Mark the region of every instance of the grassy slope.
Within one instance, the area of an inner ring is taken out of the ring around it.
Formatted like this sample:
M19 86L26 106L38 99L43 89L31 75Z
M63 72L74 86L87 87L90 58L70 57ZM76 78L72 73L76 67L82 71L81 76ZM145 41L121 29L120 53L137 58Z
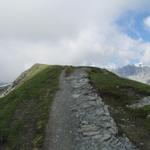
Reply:
M29 69L22 73L14 82L17 84L15 88L20 86L25 82L33 77L40 72L48 67L49 67L49 65L43 64L36 64L34 65Z
M110 72L105 70L94 68L89 71L89 76L91 84L95 87L101 96L110 107L110 110L119 128L119 134L126 133L129 138L137 145L143 150L149 150L150 144L150 119L146 116L150 114L150 106L147 106L140 109L130 109L126 106L134 103L139 99L145 96L149 96L150 94L150 86L141 83L126 79L121 78Z
M0 99L0 149L3 149L20 150L40 149L42 146L44 140L44 136L45 126L48 120L49 111L54 95L58 88L59 76L62 70L62 67L56 66L36 65L29 71L27 76L23 79L23 83L5 97Z

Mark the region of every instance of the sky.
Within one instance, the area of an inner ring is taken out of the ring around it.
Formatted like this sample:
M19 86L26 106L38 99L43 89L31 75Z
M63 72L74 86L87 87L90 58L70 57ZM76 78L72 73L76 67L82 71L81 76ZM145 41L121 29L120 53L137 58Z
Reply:
M87 65L101 67L118 67L129 64L139 64L150 65L150 0L76 0L74 1L68 0L2 0L0 2L0 78L0 82L9 82L13 80L23 71L36 63L67 65Z

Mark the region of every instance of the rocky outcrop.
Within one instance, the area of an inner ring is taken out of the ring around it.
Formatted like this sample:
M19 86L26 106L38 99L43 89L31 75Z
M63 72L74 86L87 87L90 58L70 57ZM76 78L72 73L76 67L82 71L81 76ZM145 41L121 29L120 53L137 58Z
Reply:
M0 97L4 97L5 96L18 87L22 84L27 80L31 78L31 77L35 75L40 71L43 69L44 69L49 65L39 64L34 64L31 68L23 72L15 81L11 83L8 87L0 96Z
M135 150L137 149L130 141L125 135L121 136L118 135L118 129L116 124L109 112L108 107L103 101L102 99L91 86L86 72L86 68L82 68L75 70L75 72L68 77L65 77L65 73L62 74L60 80L60 89L56 95L52 108L50 112L50 117L49 122L47 128L47 132L45 145L44 149L49 150Z
M12 91L19 85L21 84L21 83L28 73L28 70L24 72L13 82L2 92L4 93L1 93L0 97L4 97L5 96Z
M0 88L0 97L2 97L7 90L8 90L11 85L11 83L9 84L1 85Z
M134 108L134 109L138 108L142 108L142 107L150 105L150 97L146 97L140 100L136 103L129 106L130 108Z

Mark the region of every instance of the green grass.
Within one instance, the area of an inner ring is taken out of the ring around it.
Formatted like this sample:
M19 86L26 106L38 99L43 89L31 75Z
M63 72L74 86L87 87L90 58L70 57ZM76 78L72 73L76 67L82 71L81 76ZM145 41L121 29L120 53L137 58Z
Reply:
M22 84L17 88L7 95L7 96L0 99L0 148L11 150L22 150L41 149L44 141L45 132L45 128L48 120L50 107L53 100L55 94L58 89L59 76L63 68L58 66L44 66L36 65L28 72L30 72L24 80Z
M143 150L149 150L150 144L150 118L146 118L150 113L150 106L148 106L138 109L132 109L126 106L136 102L145 96L149 96L150 94L150 86L145 84L130 80L118 77L118 76L104 69L92 68L89 72L89 78L92 85L97 91L103 99L110 107L110 111L117 124L119 128L119 134L127 133L125 134L137 145Z
M34 65L29 69L21 74L16 80L15 82L17 82L17 87L21 86L22 84L33 77L40 72L48 67L49 67L49 65L43 64L36 64Z

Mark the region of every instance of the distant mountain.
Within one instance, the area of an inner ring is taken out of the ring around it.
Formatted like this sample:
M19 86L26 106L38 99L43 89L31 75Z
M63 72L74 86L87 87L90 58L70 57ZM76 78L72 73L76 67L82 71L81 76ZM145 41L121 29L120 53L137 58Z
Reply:
M11 85L13 83L0 83L0 87L5 87Z
M150 84L150 67L146 66L140 66L130 65L126 65L126 66L119 68L114 71L117 75L127 78L138 81L143 83Z
M3 85L5 84L2 82L0 82L0 86Z
M0 98L4 92L7 91L8 88L10 87L11 83L2 83L1 81L0 86Z

